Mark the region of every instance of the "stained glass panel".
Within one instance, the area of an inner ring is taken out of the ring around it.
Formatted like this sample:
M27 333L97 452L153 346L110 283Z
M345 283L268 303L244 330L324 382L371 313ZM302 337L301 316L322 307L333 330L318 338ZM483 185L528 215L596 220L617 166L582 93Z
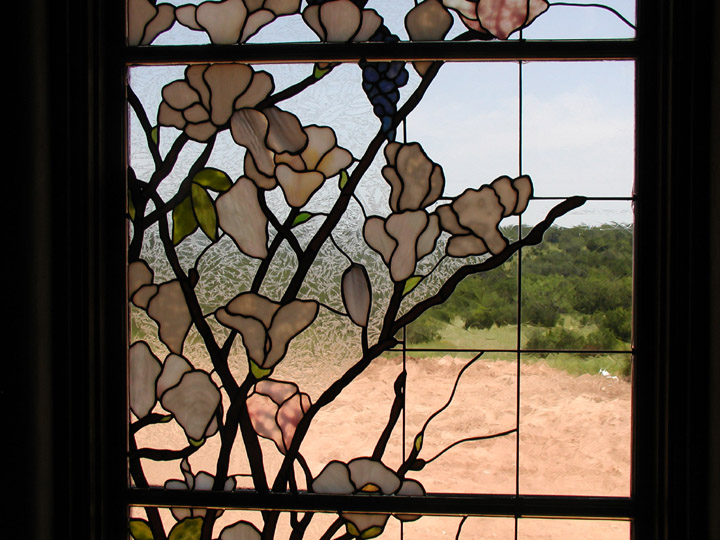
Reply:
M452 493L474 496L535 494L628 495L629 473L633 135L632 63L407 62L397 59L379 62L292 64L226 62L133 66L128 76L128 294L131 328L128 361L129 469L132 488L163 487L167 491L220 491L374 497L379 501ZM292 25L327 43L408 39L398 25L416 40L516 38L554 10L591 11L568 3L439 1L396 3L333 0L312 2L227 0L171 7L135 0L129 4L129 39L132 45L173 43L175 32L219 44L293 40ZM232 526L221 512L176 508L172 511L147 510L130 528L134 538L188 537L253 538L303 538L312 518L267 510L261 519ZM377 514L340 510L319 535L363 538L401 536L415 527L416 513ZM460 537L480 522L462 517L438 519L437 527ZM519 521L498 519L493 527L518 529ZM588 444L608 433L603 451ZM599 11L630 27L612 8Z
M385 41L390 34L404 41L423 41L485 39L517 39L522 31L524 39L586 39L633 38L635 34L635 3L631 0L611 0L600 5L586 2L552 2L545 0L518 1L514 0L426 0L420 3L409 0L307 0L204 0L155 2L151 0L128 0L128 20L127 37L129 45L167 45L305 42L321 41L332 43L374 41Z

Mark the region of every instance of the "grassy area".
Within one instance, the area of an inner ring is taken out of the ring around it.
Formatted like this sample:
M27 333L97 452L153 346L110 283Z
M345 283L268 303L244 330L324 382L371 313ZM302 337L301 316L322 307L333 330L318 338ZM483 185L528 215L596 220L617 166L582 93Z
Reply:
M462 319L456 318L450 323L444 323L437 333L438 338L409 344L413 348L472 349L511 349L516 347L516 325L493 326L485 329L471 328L465 329ZM523 360L531 363L542 362L556 369L560 369L574 375L589 374L598 374L602 369L617 377L628 377L630 373L630 354L597 354L589 350L587 354L563 353L541 354L523 354ZM597 330L593 325L582 325L579 319L568 316L564 318L562 328L568 328L584 338ZM529 338L535 332L543 332L544 330L523 326L523 346L527 346ZM446 356L448 352L422 352L428 356ZM457 353L457 357L471 357L473 353ZM619 342L617 348L621 349L630 346ZM563 347L569 349L573 347Z

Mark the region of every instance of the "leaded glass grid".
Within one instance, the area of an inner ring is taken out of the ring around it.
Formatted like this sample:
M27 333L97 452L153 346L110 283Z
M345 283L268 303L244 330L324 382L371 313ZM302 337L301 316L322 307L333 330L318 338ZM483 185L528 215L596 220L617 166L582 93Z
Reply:
M128 291L131 341L128 356L130 535L134 538L350 538L438 536L436 529L419 527L430 513L462 539L483 516L506 516L497 526L506 537L530 538L546 529L539 516L630 519L630 321L632 234L634 41L630 40L567 45L534 41L559 23L552 21L532 35L536 23L562 7L611 15L620 29L600 37L633 38L631 6L575 6L537 2L369 2L342 0L300 2L208 2L177 7L138 0L128 3ZM603 438L606 426L618 424L627 444L586 460L575 472L563 467L581 450L560 429L572 419L585 426L596 419L603 429L586 430L586 437ZM608 487L590 477L571 482L604 458L618 460L620 483ZM549 384L577 384L576 370L590 371L578 396L543 390ZM627 521L601 529L600 538L628 537ZM452 63L456 44L464 43L476 62ZM608 110L592 109L594 95L618 96ZM581 420L562 411L577 400L588 402ZM214 44L195 47L183 35L206 38ZM274 47L278 43L318 39L325 43ZM565 138L545 137L537 126L550 126ZM582 81L586 95L571 93L572 81ZM619 401L620 411L607 417L603 409ZM488 380L507 383L503 390L483 386ZM610 278L592 270L616 265ZM309 531L328 516L334 516L318 533ZM554 471L552 485L535 471ZM303 29L296 40L285 26ZM542 378L561 367L562 377ZM255 61L241 63L246 49Z

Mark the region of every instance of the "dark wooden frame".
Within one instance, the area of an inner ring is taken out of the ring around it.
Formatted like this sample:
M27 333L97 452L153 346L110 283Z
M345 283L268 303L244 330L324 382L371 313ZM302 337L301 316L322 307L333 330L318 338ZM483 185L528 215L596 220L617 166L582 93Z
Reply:
M124 211L123 92L122 2L31 0L18 21L28 47L19 47L21 93L19 104L27 103L17 156L29 151L20 181L13 182L7 199L26 203L10 205L8 222L24 226L16 244L13 289L23 293L11 311L16 325L10 327L19 367L2 380L6 410L24 410L13 446L25 477L19 507L29 510L22 534L42 539L64 537L125 538L126 471L124 438L109 426L125 423L124 392L125 296L114 284L123 280ZM634 539L717 538L718 456L718 397L720 382L717 365L717 246L720 239L720 218L711 214L718 202L717 127L717 45L711 3L673 0L639 1L639 41L620 45L615 54L638 56L638 211L637 215L636 290L636 367L633 499L613 500L589 498L483 497L456 508L475 512L602 516L619 514L633 516ZM514 52L551 58L566 45L549 45L545 52L518 42ZM261 506L284 507L305 505L301 498L290 502L272 494ZM336 55L372 54L371 47L352 47ZM442 512L443 501L425 503ZM209 494L224 505L223 494ZM577 55L600 54L589 49ZM434 57L429 49L421 57Z

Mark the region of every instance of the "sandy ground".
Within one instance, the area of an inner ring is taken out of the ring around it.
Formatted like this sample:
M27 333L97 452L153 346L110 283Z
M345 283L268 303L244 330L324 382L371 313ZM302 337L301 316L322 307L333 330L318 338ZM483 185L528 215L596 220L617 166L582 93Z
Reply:
M407 475L420 481L428 492L514 494L516 487L516 469L520 494L608 495L628 496L630 488L630 431L631 391L629 382L596 375L573 376L538 363L522 365L519 420L519 460L516 460L517 434L460 444L445 452L421 470ZM394 396L393 383L402 370L401 360L379 358L330 405L318 413L301 449L314 476L331 460L344 461L370 455L385 425ZM461 438L490 435L514 429L517 421L517 364L509 361L481 358L464 371L450 406L432 420L426 428L420 457L429 460ZM447 357L407 359L407 410L404 429L401 420L395 428L382 461L395 470L403 460L403 445L408 452L425 421L448 401L457 375L468 360ZM616 540L629 538L629 526L626 522L519 519L518 538L531 540ZM461 519L457 517L427 517L404 525L404 538L420 540L456 538ZM515 522L511 518L468 518L462 525L461 539L514 539ZM181 447L186 443L181 431L174 424L140 431L138 442L141 447ZM214 436L190 460L193 470L214 472L219 440ZM179 462L144 463L150 484L162 484L167 478L180 478ZM295 381L315 400L337 373L328 368L324 376L300 374ZM273 478L282 457L271 441L261 441L269 479ZM241 441L233 450L230 473L244 475L249 471ZM325 515L314 518L305 538L318 539L336 516ZM226 512L221 521L225 524L244 518L261 525L260 516L249 513ZM400 538L399 522L391 517L381 538ZM250 487L248 476L238 476L239 486ZM284 540L288 537L281 526L275 538Z

